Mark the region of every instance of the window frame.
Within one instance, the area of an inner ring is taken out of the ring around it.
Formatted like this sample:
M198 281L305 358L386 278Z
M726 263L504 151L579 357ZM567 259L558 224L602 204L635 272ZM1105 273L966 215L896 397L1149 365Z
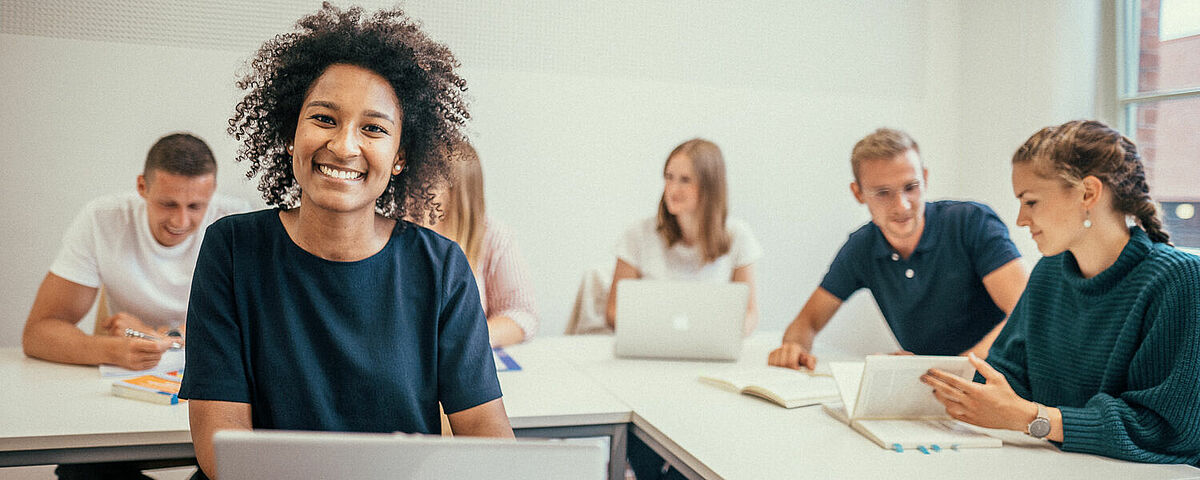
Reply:
M1137 91L1138 84L1139 46L1138 35L1140 31L1141 17L1140 10L1141 0L1117 0L1118 4L1116 19L1117 43L1117 89L1118 128L1124 132L1136 133L1136 105L1144 103L1151 103L1161 101L1200 97L1200 85L1187 88L1141 93Z
M1141 18L1141 0L1115 0L1115 13L1116 51L1115 114L1117 128L1136 142L1138 114L1137 109L1138 105L1174 100L1200 98L1200 85L1185 88L1147 92L1138 92ZM1200 246L1178 247L1176 248L1200 256Z

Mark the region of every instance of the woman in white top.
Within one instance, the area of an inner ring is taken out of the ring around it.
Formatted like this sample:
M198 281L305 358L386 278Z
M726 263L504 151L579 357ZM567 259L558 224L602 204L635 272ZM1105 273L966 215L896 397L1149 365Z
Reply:
M762 254L761 247L745 223L734 219L727 219L727 191L723 155L715 143L701 139L692 139L676 147L669 156L663 170L664 190L659 205L657 217L647 218L628 229L617 247L617 261L607 302L606 321L610 328L615 328L616 290L619 280L640 278L653 279L744 282L750 286L750 292L743 331L748 335L757 326L757 310L754 291L753 264Z
M482 170L477 153L471 145L461 142L456 144L451 169L451 186L435 188L436 202L442 215L434 224L431 218L418 218L417 222L458 243L465 253L474 275L486 316L491 346L504 346L523 342L533 337L538 330L539 322L531 280L523 259L509 230L486 215Z

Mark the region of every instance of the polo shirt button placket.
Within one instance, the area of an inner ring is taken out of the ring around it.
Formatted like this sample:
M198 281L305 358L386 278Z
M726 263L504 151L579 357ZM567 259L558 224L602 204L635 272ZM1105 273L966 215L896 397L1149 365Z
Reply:
M905 276L910 279L914 278L915 274L914 270L910 268L905 271Z
M891 254L891 259L894 261L899 261L900 257L899 254L894 252L894 253Z

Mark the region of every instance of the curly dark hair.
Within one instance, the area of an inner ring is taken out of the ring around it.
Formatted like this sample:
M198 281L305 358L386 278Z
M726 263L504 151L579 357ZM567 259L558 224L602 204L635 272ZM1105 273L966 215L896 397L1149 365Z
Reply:
M408 171L393 177L376 203L377 213L395 219L434 216L432 187L447 179L449 146L463 139L462 128L469 116L465 100L466 82L453 71L460 65L448 48L430 39L420 29L420 24L406 16L399 8L380 11L365 18L361 6L343 11L325 2L319 12L299 19L295 32L281 34L263 44L248 65L250 71L237 82L238 88L249 91L238 105L226 131L241 143L236 160L250 163L247 179L261 174L258 187L268 205L290 209L298 204L301 192L293 173L292 157L285 149L294 136L303 101L311 85L332 64L346 64L367 68L388 80L401 104L401 148Z

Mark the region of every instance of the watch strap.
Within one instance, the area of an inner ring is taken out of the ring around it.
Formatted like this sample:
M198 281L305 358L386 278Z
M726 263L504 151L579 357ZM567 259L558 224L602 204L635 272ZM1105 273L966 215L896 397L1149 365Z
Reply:
M1026 434L1036 438L1044 438L1050 434L1050 423L1048 409L1040 403L1034 402L1037 408L1036 418L1027 425Z

